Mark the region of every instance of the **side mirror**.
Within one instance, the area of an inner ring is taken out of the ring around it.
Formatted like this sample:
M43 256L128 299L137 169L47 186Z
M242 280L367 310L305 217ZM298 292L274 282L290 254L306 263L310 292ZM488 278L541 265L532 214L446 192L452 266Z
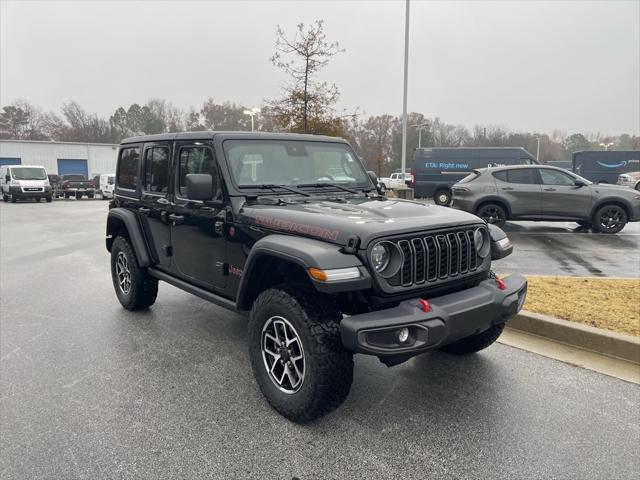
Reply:
M203 201L207 201L212 199L214 193L213 190L213 177L209 174L186 174L186 182L187 198L190 200Z
M491 260L497 260L503 258L511 254L513 250L513 244L502 229L492 224L488 224L489 233L491 245Z
M582 187L586 186L586 183L579 179L576 179L574 183L575 186L578 187Z
M8 183L12 180L11 179L10 175L6 175L5 178L5 182Z

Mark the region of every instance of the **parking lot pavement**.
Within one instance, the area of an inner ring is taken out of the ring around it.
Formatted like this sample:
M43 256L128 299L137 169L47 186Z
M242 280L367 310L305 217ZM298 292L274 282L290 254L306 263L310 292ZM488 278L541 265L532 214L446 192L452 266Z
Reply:
M423 355L390 370L373 358L356 356L353 390L340 410L309 425L294 425L274 412L264 400L252 376L247 353L245 319L162 283L157 302L149 311L134 313L122 309L114 296L103 238L107 203L97 200L0 205L0 283L2 288L0 314L0 467L3 478L267 478L271 479L352 478L495 478L618 479L635 478L640 468L640 393L639 386L499 344L468 358L436 353Z

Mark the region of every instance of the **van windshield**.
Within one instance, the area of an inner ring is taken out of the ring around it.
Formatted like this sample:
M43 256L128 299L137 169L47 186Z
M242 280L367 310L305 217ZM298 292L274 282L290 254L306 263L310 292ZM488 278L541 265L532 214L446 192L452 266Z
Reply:
M109 185L113 185L115 182L115 176L109 176L107 180L107 182Z
M44 168L23 167L11 168L11 174L14 179L19 180L43 180L48 179Z

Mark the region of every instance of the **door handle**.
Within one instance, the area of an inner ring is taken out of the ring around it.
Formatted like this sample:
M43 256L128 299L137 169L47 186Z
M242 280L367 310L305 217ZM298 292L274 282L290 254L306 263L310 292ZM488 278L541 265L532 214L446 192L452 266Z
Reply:
M502 187L502 190L506 191L510 191L515 189L511 187L510 187Z
M159 204L162 205L168 205L171 203L165 198L159 198L155 201Z
M553 188L545 188L544 191L550 191L548 192L555 191L557 190Z
M141 214L142 214L146 216L149 215L149 214L151 210L150 208L142 207L138 208L138 210Z
M173 222L174 225L179 225L183 223L185 217L180 215L170 214L169 213L168 217L171 222Z

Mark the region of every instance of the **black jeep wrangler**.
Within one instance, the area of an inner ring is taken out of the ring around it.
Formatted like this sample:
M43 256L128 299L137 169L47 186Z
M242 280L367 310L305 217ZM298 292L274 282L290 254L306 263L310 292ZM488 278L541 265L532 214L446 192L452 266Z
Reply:
M337 138L305 135L216 132L196 132L135 137L123 141L119 151L114 199L110 204L106 230L106 246L111 255L112 279L118 299L127 310L148 309L156 300L159 279L218 305L248 315L248 345L254 375L265 397L278 412L294 421L308 421L332 411L346 399L352 382L354 353L373 355L390 367L436 347L455 354L475 353L497 340L507 320L520 310L526 297L526 279L519 274L500 279L491 272L491 260L508 256L513 246L503 232L472 215L452 209L382 197L347 142Z

